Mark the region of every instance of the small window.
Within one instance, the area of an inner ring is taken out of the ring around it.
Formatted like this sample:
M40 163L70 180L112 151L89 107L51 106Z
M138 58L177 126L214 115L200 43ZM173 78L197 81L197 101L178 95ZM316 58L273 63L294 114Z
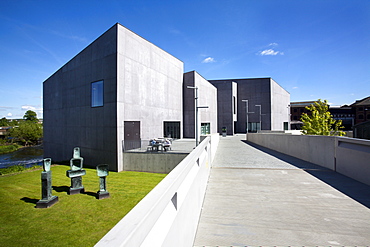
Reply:
M210 123L201 123L201 135L205 135L210 134Z
M103 106L103 102L104 100L103 96L104 86L103 81L96 81L98 82L93 82L91 85L91 106L94 107L98 107Z
M236 114L236 99L234 95L233 98L233 114Z
M358 119L364 119L364 117L361 113L358 117Z

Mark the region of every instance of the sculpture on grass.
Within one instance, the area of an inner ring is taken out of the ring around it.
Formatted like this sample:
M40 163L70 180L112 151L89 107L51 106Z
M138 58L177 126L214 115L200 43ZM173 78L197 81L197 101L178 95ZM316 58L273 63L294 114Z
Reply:
M84 192L84 187L82 183L82 176L86 174L86 170L83 170L83 159L80 155L80 148L75 146L73 154L73 158L70 161L70 170L67 170L67 174L66 172L67 177L71 178L71 185L69 191L69 195L79 194Z
M99 176L100 185L100 189L97 193L97 199L100 199L109 198L110 196L109 192L107 191L106 184L106 177L108 176L109 172L109 166L106 164L101 164L96 167L97 171L97 175Z
M52 195L52 186L51 169L50 171L51 165L51 160L52 159L48 158L43 160L43 170L41 174L41 180L42 192L41 191L42 197L43 198L36 203L36 208L46 208L50 207L56 203L57 201L58 203L58 197Z

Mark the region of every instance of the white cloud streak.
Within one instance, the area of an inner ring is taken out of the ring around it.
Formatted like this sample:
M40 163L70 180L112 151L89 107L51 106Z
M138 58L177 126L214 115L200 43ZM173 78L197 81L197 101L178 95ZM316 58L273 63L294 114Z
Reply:
M274 49L267 49L265 50L264 50L258 53L259 55L264 56L270 55L271 56L280 55L284 55L284 53L279 51L275 51Z
M30 110L35 111L36 109L36 107L28 105L24 105L20 108L23 110Z
M216 62L214 58L210 57L205 58L202 62L203 63L211 63Z

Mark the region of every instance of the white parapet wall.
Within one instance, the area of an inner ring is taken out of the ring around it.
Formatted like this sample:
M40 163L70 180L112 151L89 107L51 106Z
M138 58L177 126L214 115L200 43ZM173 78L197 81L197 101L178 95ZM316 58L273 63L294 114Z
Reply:
M370 185L370 140L365 140L345 137L323 136L294 135L284 134L260 133L258 134L252 133L254 134L248 134L248 141L271 149L330 169L366 184Z
M219 134L214 134L206 138L186 157L144 198L95 245L99 247L107 246L192 246L195 236L210 172L211 166L219 141Z

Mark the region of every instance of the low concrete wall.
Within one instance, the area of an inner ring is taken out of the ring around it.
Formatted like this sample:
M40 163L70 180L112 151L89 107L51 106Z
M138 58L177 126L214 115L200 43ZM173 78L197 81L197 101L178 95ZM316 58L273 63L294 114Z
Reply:
M215 134L206 138L203 142L186 157L143 199L114 227L94 246L192 246L194 241L195 236L210 171L212 161L219 142L219 135Z
M366 184L370 185L370 141L366 140L351 138L337 138L336 163L336 171L342 174L357 180Z
M306 161L319 165L338 172L342 174L364 183L370 185L370 141L344 137L322 136L293 135L285 134L249 133L248 136L248 141Z
M154 153L140 152L127 152L123 154L123 158L124 170L127 171L153 172L156 173L164 173L169 174L189 153L176 153L158 152Z

